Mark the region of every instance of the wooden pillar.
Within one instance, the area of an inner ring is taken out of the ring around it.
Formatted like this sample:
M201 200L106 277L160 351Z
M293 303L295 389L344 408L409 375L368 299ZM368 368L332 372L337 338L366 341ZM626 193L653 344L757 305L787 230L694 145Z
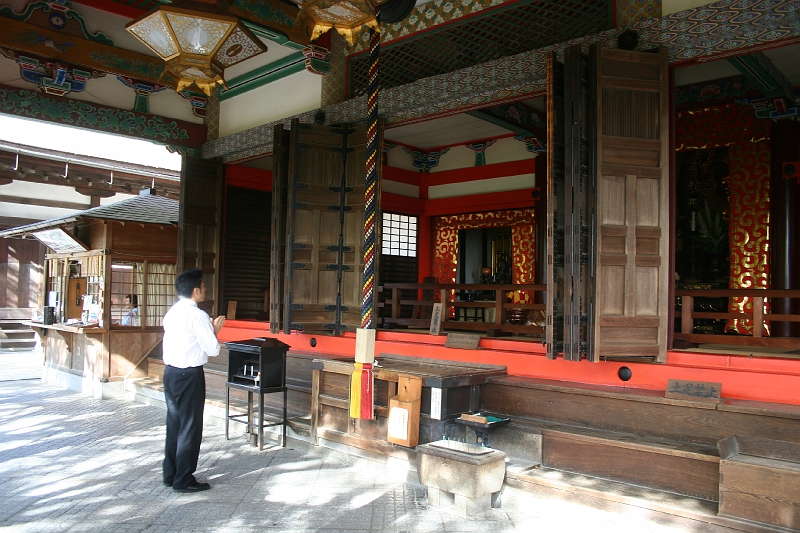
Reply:
M536 184L539 188L538 192L538 198L535 198L534 207L534 230L535 236L534 275L532 283L545 285L547 282L547 202L546 185L547 173L547 158L543 155L535 159L536 171ZM533 303L545 303L544 297L545 293L541 291L535 291Z
M800 186L795 179L785 179L782 174L782 163L800 159L800 122L781 120L771 124L770 231L770 253L771 289L800 289ZM771 313L780 314L800 314L800 299L774 298L771 302ZM800 337L800 323L771 321L771 334L775 337Z

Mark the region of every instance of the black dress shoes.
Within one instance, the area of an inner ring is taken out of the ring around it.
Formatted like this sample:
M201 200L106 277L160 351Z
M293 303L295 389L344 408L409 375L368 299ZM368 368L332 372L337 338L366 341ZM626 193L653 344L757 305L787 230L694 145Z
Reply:
M209 483L195 481L184 488L178 488L173 486L173 491L185 493L198 492L202 491L209 490L211 487Z

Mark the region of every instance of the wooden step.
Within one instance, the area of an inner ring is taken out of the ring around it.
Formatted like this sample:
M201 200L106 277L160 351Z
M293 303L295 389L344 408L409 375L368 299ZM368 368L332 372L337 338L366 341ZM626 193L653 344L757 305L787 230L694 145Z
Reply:
M716 447L652 437L646 437L604 430L559 424L547 421L516 417L503 431L508 433L499 440L506 442L523 442L525 434L537 433L541 437L527 455L521 455L519 449L515 450L517 456L524 461L535 461L546 467L579 474L630 483L710 501L717 501L719 492L719 456Z
M580 503L600 509L611 509L626 506L638 513L643 514L649 510L698 521L695 531L712 531L700 523L711 524L714 531L718 530L712 526L719 526L749 533L774 533L787 530L774 528L754 522L740 520L717 515L717 503L709 501L652 489L632 484L592 477L539 466L532 467L528 466L518 467L512 464L507 468L505 484L520 489L545 497Z
M491 377L481 391L481 409L487 411L501 413L512 418L519 417L544 420L574 426L594 428L628 434L713 446L720 440L735 434L754 436L792 442L800 442L800 406L726 399L719 404L708 402L664 398L664 392L616 387L606 387L520 377Z

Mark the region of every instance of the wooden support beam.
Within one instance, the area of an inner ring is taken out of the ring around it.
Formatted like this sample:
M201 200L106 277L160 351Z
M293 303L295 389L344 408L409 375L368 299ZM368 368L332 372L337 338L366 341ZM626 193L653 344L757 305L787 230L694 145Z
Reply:
M55 185L86 187L86 177L80 176L63 178L63 174L55 172L39 171L31 168L21 169L22 173L0 168L0 180L4 179L36 183L44 183ZM125 194L130 194L134 191L150 187L152 183L152 178L146 177L129 175L121 176L115 172L113 184L103 183L98 170L94 172L98 172L97 177L92 177L91 195L97 195L99 191L104 191ZM157 180L157 187L160 195L175 198L179 198L179 182L162 181Z
M11 203L23 205L34 205L36 206L69 209L80 210L88 209L89 205L80 203L54 200L50 200L38 198L29 198L7 195L0 195L0 202Z
M75 191L81 194L92 197L99 197L106 198L113 197L116 193L116 192L102 188L76 186Z

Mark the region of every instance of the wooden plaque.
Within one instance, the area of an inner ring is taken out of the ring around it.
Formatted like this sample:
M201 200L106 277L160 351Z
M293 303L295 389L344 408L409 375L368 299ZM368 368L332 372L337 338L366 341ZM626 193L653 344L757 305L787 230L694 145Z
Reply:
M420 400L410 401L403 401L394 397L389 400L389 414L387 426L387 441L407 447L415 447L419 441Z
M478 349L480 339L480 335L461 333L454 333L450 332L447 336L445 347L467 349L474 350Z
M238 302L233 300L232 300L228 302L227 312L226 315L226 319L231 320L235 320L236 318L236 314Z
M705 401L719 403L721 395L722 383L668 379L665 397L669 398Z
M439 335L441 330L442 319L443 311L443 303L435 303L433 306L430 327L430 335Z

